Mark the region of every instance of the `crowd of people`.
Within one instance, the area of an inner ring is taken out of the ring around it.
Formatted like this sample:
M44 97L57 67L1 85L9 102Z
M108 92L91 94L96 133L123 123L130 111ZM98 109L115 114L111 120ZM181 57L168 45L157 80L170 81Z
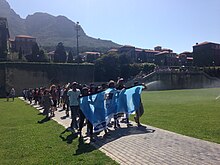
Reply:
M86 121L87 127L87 133L91 139L89 140L94 140L93 135L93 126L91 122L87 120L85 116L81 110L79 101L80 97L86 96L98 93L103 91L109 88L115 88L120 91L121 90L126 89L123 78L119 78L117 83L112 80L107 83L104 83L100 85L91 84L86 86L86 84L82 85L76 82L70 83L63 86L59 85L51 85L49 89L45 87L38 88L32 89L23 89L23 95L24 99L29 101L31 103L38 104L44 108L43 115L45 115L47 120L55 116L55 111L57 111L57 107L61 107L65 111L66 117L71 117L71 122L70 127L67 129L71 131L77 131L82 137L82 129ZM114 116L113 124L115 129L120 128L120 122L126 123L128 127L132 125L129 121L129 115L121 113ZM136 115L134 118L138 126L141 126L139 119L143 112L142 102L140 108L136 110ZM105 134L108 135L107 129L105 129ZM139 85L136 81L134 85ZM121 120L119 123L119 118Z

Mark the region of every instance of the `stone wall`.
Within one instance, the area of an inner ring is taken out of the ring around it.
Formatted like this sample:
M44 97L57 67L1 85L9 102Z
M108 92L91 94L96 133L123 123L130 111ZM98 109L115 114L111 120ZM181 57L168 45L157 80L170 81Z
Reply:
M148 88L148 90L164 90L183 89L188 89L205 88L216 87L220 87L220 81L218 78L212 77L201 71L194 71L182 72L176 71L178 72L172 71L157 71L143 77L138 77L130 81L125 85L130 86L136 81L146 84Z
M5 93L13 87L15 88L16 92L17 95L21 95L22 90L25 88L32 88L44 86L48 87L52 84L61 84L61 85L66 83L76 81L83 84L86 83L93 82L94 80L94 65L90 64L86 65L68 64L52 64L44 63L46 64L36 63L0 63L0 97L5 97Z

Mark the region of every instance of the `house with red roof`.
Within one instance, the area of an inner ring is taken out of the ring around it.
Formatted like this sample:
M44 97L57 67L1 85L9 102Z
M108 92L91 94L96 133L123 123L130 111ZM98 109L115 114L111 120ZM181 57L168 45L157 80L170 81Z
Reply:
M19 35L15 36L15 39L10 39L11 50L15 52L19 52L20 48L22 52L22 54L25 55L23 56L28 55L32 53L32 48L35 43L36 45L36 38L32 36L24 35Z

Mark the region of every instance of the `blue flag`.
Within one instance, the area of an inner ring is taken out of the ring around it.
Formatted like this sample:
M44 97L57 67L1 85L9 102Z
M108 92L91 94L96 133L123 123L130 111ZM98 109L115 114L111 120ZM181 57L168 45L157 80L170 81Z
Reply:
M109 88L106 90L99 93L87 96L80 98L80 107L85 116L92 124L94 128L94 132L97 132L102 130L106 128L110 121L113 116L119 113L123 113L130 114L140 107L140 95L142 91L143 86L136 86L128 89L118 90L114 88Z

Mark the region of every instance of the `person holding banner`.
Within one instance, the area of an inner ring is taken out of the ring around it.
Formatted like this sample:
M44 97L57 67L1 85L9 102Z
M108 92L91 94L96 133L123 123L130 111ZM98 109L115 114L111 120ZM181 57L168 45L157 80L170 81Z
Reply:
M71 120L72 118L71 124L69 129L72 130L75 128L76 129L78 129L78 124L76 119L78 115L79 109L79 97L81 92L80 91L77 87L77 83L75 82L73 82L70 89L67 93L67 94L69 98L69 102L71 113Z
M134 119L138 126L139 128L141 126L140 121L140 117L143 115L144 111L143 105L140 97L140 103L137 107L135 104L135 114ZM134 86L142 85L144 88L144 89L148 89L147 88L145 84L139 84L138 81L135 81L134 84ZM133 101L135 99L137 94L135 92L133 95Z
M83 87L81 92L82 102L83 106L88 108L85 109L89 109L89 100L88 102L89 89L87 87ZM81 138L82 134L81 132L86 118L84 114L80 108L79 115L79 133ZM91 122L87 119L87 134L89 135L90 139L90 141L94 142L96 140L93 137L93 126Z
M116 89L120 91L127 89L126 88L126 86L124 84L124 79L122 78L120 78L117 83L117 88ZM133 125L129 122L129 114L125 112L125 118L121 120L124 121L125 119L125 123L126 123L128 127ZM119 117L121 114L118 114Z

